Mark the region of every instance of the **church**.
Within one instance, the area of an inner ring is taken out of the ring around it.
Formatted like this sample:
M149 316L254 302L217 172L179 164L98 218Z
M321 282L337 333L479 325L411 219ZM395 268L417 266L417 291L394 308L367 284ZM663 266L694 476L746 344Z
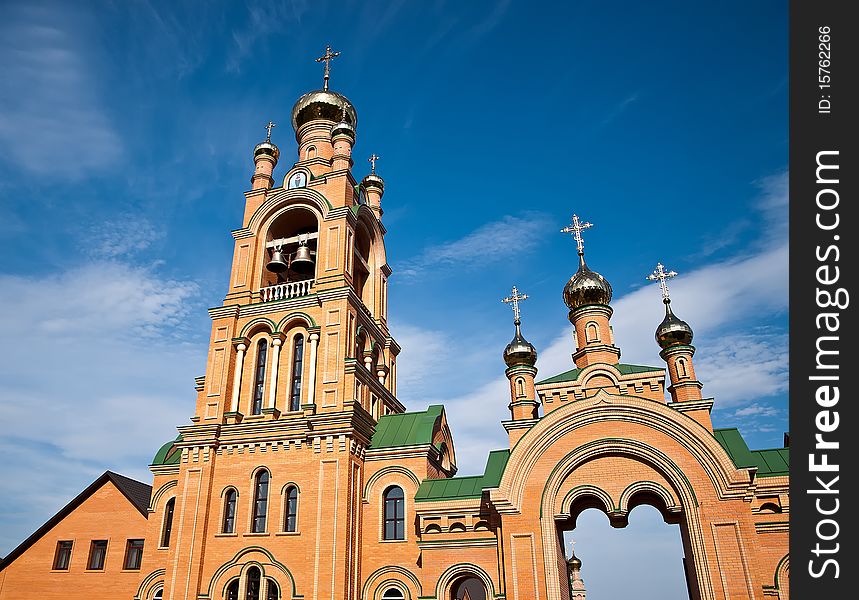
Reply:
M205 376L197 377L191 420L153 456L148 483L106 472L0 561L0 600L40 599L187 600L586 600L581 560L564 546L564 533L573 529L582 510L603 510L614 527L625 527L629 512L643 503L655 507L666 522L680 525L689 598L696 600L789 599L789 485L787 448L751 450L736 428L714 429L710 418L715 399L704 397L694 367L693 328L675 314L667 283L675 274L659 263L650 278L661 287L665 320L653 324L660 366L624 364L612 333L611 283L585 260L585 231L592 226L575 215L564 231L574 239L578 255L568 282L558 286L575 333L571 370L537 378L537 351L523 333L520 303L528 297L514 287L506 301L513 310L512 341L499 351L509 383L509 419L501 422L510 444L489 453L481 476L457 476L456 446L442 404L411 412L397 397L398 344L388 327L388 266L382 208L385 185L372 156L370 172L359 180L354 176L352 151L358 128L357 110L345 96L329 89L330 62L338 53L325 51L323 87L300 96L291 112L299 155L274 177L282 156L270 134L253 148L253 170L241 225L231 232L235 242L228 289L222 305L208 310L212 323Z

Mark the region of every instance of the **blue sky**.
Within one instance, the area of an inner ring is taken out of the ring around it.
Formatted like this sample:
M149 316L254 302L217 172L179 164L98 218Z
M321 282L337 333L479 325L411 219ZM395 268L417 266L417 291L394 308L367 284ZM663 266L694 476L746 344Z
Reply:
M675 311L696 329L696 365L706 396L716 396L715 426L738 426L754 448L780 446L787 426L787 19L785 2L493 2L269 2L4 2L0 8L0 318L6 338L0 363L0 411L4 510L0 516L0 556L107 468L148 481L146 466L156 450L193 413L193 377L203 374L210 323L205 309L223 301L232 249L230 230L238 226L252 169L251 152L269 118L279 124L272 137L282 150L281 175L296 156L289 111L298 95L321 85L321 68L313 61L328 43L344 54L332 65L332 88L349 96L359 113L355 174L367 172L364 156L379 153L378 172L385 178L384 217L391 266L390 313L393 332L404 348L399 373L400 397L410 409L441 401L448 406L463 475L480 471L488 449L505 446L506 385L500 353L512 334L511 313L500 301L514 283L531 296L523 306L523 332L540 350L540 378L571 368L572 339L560 291L576 267L574 242L559 233L574 211L596 225L585 234L588 262L615 286L613 327L625 362L661 365L652 335L662 312L658 289L643 280L659 260L682 274L671 283Z

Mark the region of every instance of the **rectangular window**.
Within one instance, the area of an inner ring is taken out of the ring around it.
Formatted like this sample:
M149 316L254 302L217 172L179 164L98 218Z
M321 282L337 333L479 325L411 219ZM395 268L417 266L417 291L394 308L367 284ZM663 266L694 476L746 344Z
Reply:
M67 570L69 569L71 554L73 543L72 541L58 541L55 554L53 566L53 570Z
M124 564L124 569L129 570L139 570L141 567L144 544L144 539L129 539L127 542L126 552Z
M104 567L108 542L107 540L93 540L91 543L88 564L88 570L103 570Z

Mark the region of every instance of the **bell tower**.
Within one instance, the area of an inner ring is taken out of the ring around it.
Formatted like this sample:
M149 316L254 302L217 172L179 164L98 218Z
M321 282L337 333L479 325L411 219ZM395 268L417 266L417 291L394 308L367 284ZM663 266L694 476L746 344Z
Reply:
M379 203L383 181L374 171L365 187L376 189L375 195L363 191L352 172L352 153L357 131L357 112L347 97L329 89L330 62L340 54L329 47L318 61L324 63L324 87L302 95L290 110L297 146L297 158L279 175L274 170L283 159L273 139L274 122L267 123L265 139L254 148L251 189L244 193L244 213L239 227L232 231L234 249L227 293L222 305L209 310L212 326L205 376L197 378L196 410L190 425L179 427L180 437L172 444L181 453L176 480L175 542L156 551L165 553L170 588L164 597L181 598L201 580L201 556L209 552L235 554L230 532L223 528L223 496L233 488L240 498L251 490L253 516L241 513L234 519L247 519L243 535L271 535L286 554L304 552L309 545L324 547L331 558L319 562L309 597L345 597L351 575L357 568L360 493L365 452L380 417L406 411L396 396L397 357L401 349L389 332L387 318L387 285L391 270L387 262ZM297 524L273 498L291 495L291 506L307 504L304 521ZM157 471L155 485L162 485Z

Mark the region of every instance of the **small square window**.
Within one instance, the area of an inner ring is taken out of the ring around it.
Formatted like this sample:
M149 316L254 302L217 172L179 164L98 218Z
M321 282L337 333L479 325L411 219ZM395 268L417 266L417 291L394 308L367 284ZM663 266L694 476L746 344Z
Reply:
M144 544L144 539L128 539L127 544L124 565L124 569L129 570L139 570L141 567Z
M88 570L103 570L104 567L108 542L107 540L93 540L91 543L88 564Z
M53 566L53 570L68 570L69 568L73 542L68 540L64 541L58 541L55 554Z

